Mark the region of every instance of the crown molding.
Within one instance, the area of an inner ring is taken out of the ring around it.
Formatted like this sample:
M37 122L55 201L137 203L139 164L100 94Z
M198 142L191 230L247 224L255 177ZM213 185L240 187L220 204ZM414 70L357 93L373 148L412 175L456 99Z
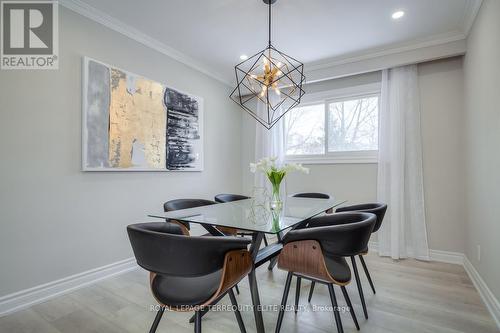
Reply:
M456 30L455 32L437 35L431 37L424 40L415 40L412 42L407 42L396 45L391 45L390 47L382 49L378 48L369 50L358 54L345 57L332 58L326 61L322 61L306 64L308 71L314 71L337 66L368 60L375 58L387 56L435 46L466 39L466 35L462 32Z
M144 45L198 71L229 86L231 83L217 73L211 71L207 65L203 64L187 55L155 39L123 22L79 0L59 0L59 4L68 9L96 22Z
M340 59L335 62L331 62L314 66L305 66L307 83L322 81L371 72L379 71L384 69L407 65L414 64L463 55L466 51L466 40L464 35L460 34L454 38L444 39L427 44L422 44L417 48L410 46L403 47L374 52L368 52L362 55L358 55L354 57Z
M462 21L463 33L467 36L468 36L472 27L476 17L482 4L483 0L467 0L463 18Z

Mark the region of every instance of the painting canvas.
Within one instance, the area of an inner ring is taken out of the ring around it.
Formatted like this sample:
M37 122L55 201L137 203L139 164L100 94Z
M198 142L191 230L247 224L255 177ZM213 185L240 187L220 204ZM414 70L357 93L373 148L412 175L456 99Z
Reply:
M203 99L171 88L163 84L100 62L89 58L84 58L83 71L83 171L201 171L203 167Z

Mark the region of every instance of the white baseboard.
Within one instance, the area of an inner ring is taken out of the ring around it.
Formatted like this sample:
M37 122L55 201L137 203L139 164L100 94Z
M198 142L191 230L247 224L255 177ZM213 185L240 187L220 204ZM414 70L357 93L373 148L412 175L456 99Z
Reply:
M480 295L482 299L496 323L500 330L500 303L472 264L467 257L464 257L464 267L469 276Z
M135 258L130 258L94 269L64 278L31 288L7 295L0 298L0 317L9 314L45 301L58 296L92 284L98 281L130 271L138 267Z
M429 257L431 261L441 262L446 263L462 265L464 264L464 254L462 253L448 251L436 250L431 249L429 252ZM369 242L369 247L370 251L377 252L378 250L378 242Z
M436 250L429 250L429 253L431 261L441 262L446 263L462 265L464 264L464 254L462 253L448 251Z

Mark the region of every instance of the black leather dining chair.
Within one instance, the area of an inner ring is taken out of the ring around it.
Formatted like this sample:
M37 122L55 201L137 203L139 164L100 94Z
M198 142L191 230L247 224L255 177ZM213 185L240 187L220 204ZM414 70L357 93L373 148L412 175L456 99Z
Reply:
M365 204L361 204L341 207L336 210L336 212L352 212L352 211L373 213L377 216L377 220L374 228L372 234L378 231L383 221L387 209L387 205L382 203L367 203ZM361 262L365 273L367 277L373 292L375 295L376 291L372 279L370 275L363 257L364 254L365 256L368 252L368 247L358 256Z
M297 193L291 196L294 197L310 198L325 199L329 199L330 197L328 194L312 192L307 192L303 193Z
M324 193L314 192L306 192L302 193L297 193L291 196L294 197L308 198L323 199L330 199L330 195ZM331 213L333 212L331 208L324 213Z
M345 258L353 256L366 248L372 231L376 222L376 216L371 213L342 213L318 217L310 219L308 224L287 233L283 240L284 246L278 258L278 268L288 272L277 323L276 332L280 331L292 278L295 275L299 281L298 285L300 291L300 279L304 278L315 282L322 283L328 286L338 332L343 333L343 328L334 289L334 285L340 286L356 327L359 331L359 325L345 286L351 282L351 272Z
M210 205L216 204L214 201L202 199L174 199L176 200L171 200L164 203L164 211L167 212L178 210ZM174 223L179 225L185 235L189 235L190 225L188 222L178 221L174 220L170 220L171 223Z
M127 230L134 254L139 266L150 272L150 286L152 294L160 306L149 333L155 332L166 308L175 311L195 311L195 321L194 332L201 332L201 319L204 308L215 304L227 294L228 294L233 305L237 321L241 332L245 332L245 327L232 288L243 278L249 274L253 264L252 259L247 247L250 241L244 238L211 236L193 237L184 235L180 225L167 222L155 222L129 225Z
M387 205L382 203L369 203L365 204L361 204L341 207L336 209L336 212L340 213L345 212L360 212L371 213L376 216L376 222L374 227L372 233L378 231L381 225L387 209ZM351 261L355 275L356 282L365 317L368 318L368 314L362 286L359 276L355 256L351 256ZM368 253L368 243L367 246L357 254L362 264L363 268L373 292L376 293L373 282L363 257ZM311 285L308 300L310 303L313 293L315 284L314 281Z
M198 207L212 205L217 203L211 200L199 199L176 199L168 201L164 205L164 211L166 212L178 210ZM190 226L188 222L173 220L169 220L169 222L177 224L181 227L184 235L190 235ZM226 235L236 235L236 229L231 228L219 227L215 227L220 231ZM236 284L235 288L238 294L240 293L238 286Z
M242 195L236 194L217 194L219 195L215 195L214 200L219 203L223 203L237 201L241 200L250 199L250 197Z

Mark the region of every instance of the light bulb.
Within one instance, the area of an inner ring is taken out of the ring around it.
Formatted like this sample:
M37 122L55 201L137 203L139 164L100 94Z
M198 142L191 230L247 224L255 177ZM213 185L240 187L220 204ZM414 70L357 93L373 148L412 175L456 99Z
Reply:
M261 97L265 96L266 92L267 89L263 87L261 92L260 95Z
M392 18L395 20L401 19L405 14L405 12L401 10L400 10L398 11L397 11L392 14Z

